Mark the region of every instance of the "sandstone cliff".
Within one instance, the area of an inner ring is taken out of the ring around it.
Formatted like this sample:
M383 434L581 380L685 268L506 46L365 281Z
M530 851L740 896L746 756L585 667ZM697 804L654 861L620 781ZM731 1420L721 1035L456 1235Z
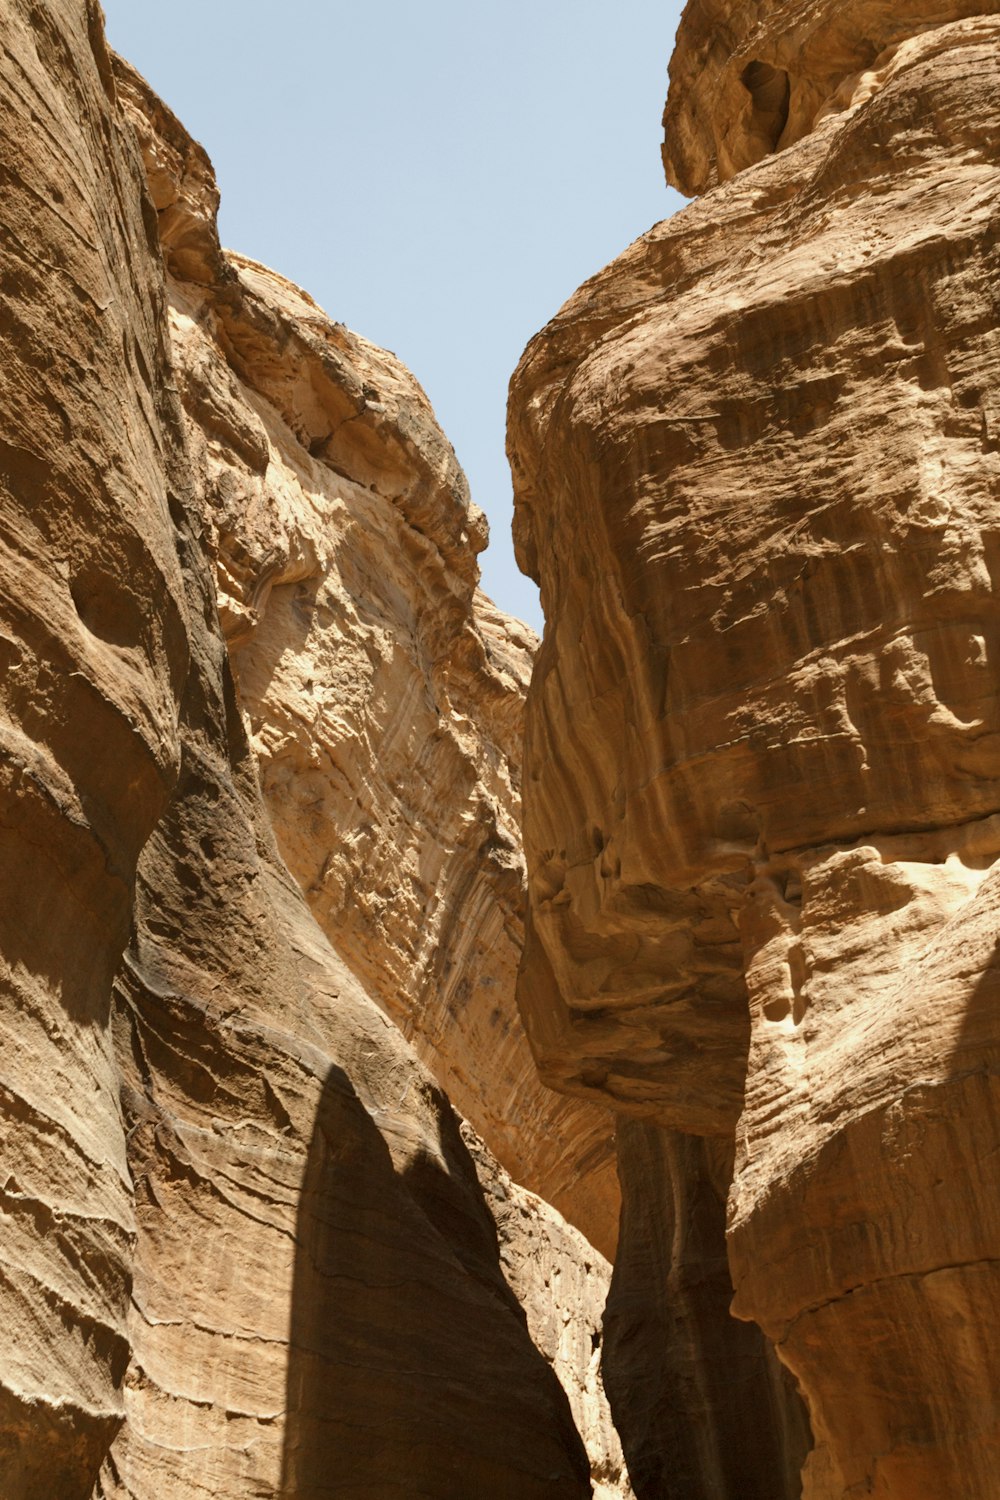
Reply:
M609 1497L627 1489L595 1362L607 1264L554 1210L515 1184L458 1115L386 1011L400 1018L475 1121L490 1127L524 1084L525 1128L496 1136L499 1152L585 1209L584 1187L607 1177L606 1117L532 1093L509 999L520 889L511 765L529 637L474 596L477 514L422 394L397 362L322 318L306 297L262 268L221 255L208 161L131 73L110 60L94 0L4 0L0 340L0 637L4 650L0 941L6 1036L0 1114L4 1251L0 1273L0 1491L12 1500L273 1495L588 1495L591 1471ZM306 850L303 810L317 801L317 855ZM603 1187L595 1220L610 1235L614 1195ZM308 880L330 944L292 875ZM496 1053L496 1095L482 1081L485 1053ZM406 808L405 768L428 801ZM386 874L396 836L398 897ZM434 1042L454 1031L454 1063Z
M813 1444L802 1482L811 1500L869 1494L899 1500L997 1496L1000 1230L996 933L1000 734L996 673L1000 495L998 156L1000 7L994 4L691 0L681 26L666 117L668 175L701 199L645 236L578 292L528 349L512 384L510 441L521 565L540 581L547 624L528 700L524 819L531 905L519 998L544 1078L578 1097L604 1098L637 1123L623 1132L624 1218L609 1324L608 1379L638 1494L772 1497L799 1492L795 1471L810 1439L793 1391L775 1383L772 1344L806 1400ZM734 1287L736 1316L757 1323L756 1347L725 1313ZM702 1426L699 1435L668 1409L673 1398ZM686 1311L663 1316L665 1285ZM652 1320L663 1339L626 1335Z
M208 158L131 70L119 65L121 95L141 140L166 256L171 337L226 634L279 848L329 940L517 1179L561 1209L606 1256L614 1253L619 1205L609 1115L541 1088L516 1010L513 986L522 943L523 867L518 821L523 699L536 642L527 627L500 614L475 587L487 528L421 388L396 358L330 320L307 294L264 266L221 251L214 224L218 195Z

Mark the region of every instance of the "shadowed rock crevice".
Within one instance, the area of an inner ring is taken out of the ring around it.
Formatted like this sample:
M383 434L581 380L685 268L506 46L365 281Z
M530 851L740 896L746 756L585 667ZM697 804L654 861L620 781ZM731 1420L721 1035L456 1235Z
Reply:
M742 84L750 95L752 110L748 131L753 143L749 149L759 158L777 149L788 121L790 94L790 81L786 71L759 60L753 60L747 64L740 76Z
M733 1167L726 1141L682 1136L624 1118L618 1128L619 1167L624 1203L620 1243L605 1320L604 1376L636 1494L670 1500L793 1500L801 1494L800 1472L811 1444L807 1414L794 1384L759 1328L731 1317L733 1290L726 1250L726 1195Z
M502 1277L494 1227L480 1197L424 1155L399 1176L388 1151L344 1076L333 1073L324 1084L297 1211L284 1451L281 1494L306 1499L330 1495L423 1495L434 1496L583 1494L587 1466L564 1393L549 1366L530 1342L523 1314ZM545 1476L520 1461L536 1444L539 1419L564 1441L567 1459ZM494 1421L484 1433L480 1403L483 1384L492 1389ZM435 1232L427 1236L427 1202ZM414 1241L426 1247L414 1256Z

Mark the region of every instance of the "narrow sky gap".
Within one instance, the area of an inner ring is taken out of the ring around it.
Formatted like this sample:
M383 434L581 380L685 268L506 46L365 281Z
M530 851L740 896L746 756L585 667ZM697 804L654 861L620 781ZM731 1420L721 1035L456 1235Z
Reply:
M222 242L273 267L305 287L333 317L399 354L424 386L491 523L491 547L481 560L484 586L502 608L541 628L537 592L515 567L510 540L511 490L504 448L506 383L528 339L585 279L683 201L664 182L659 153L667 67L681 8L679 1L625 0L612 9L596 0L433 1L421 7L394 0L380 6L348 5L339 0L240 0L177 0L168 9L127 0L103 0L110 43L139 69L209 152L220 180Z

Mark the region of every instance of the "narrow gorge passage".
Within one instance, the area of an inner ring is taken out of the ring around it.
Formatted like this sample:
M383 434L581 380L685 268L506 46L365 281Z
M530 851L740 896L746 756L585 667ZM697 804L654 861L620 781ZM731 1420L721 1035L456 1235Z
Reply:
M508 415L518 561L542 589L542 640L479 589L488 526L423 388L399 359L328 315L306 290L218 238L219 191L208 155L132 66L109 50L97 0L0 0L0 687L0 963L5 1043L0 1071L0 1500L856 1500L1000 1500L998 1003L1000 434L1000 4L937 0L688 0L678 35L664 120L666 178L693 200L596 272L531 341L511 381Z

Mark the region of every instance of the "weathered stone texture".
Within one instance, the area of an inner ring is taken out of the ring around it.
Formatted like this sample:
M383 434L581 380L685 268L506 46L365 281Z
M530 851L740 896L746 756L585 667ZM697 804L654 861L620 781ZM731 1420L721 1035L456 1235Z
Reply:
M330 320L307 294L264 266L220 251L213 219L218 197L209 164L169 112L123 67L121 86L140 136L159 211L168 266L171 332L199 489L205 497L223 621L280 850L328 938L515 1177L568 1215L606 1255L614 1254L619 1196L608 1113L562 1098L540 1085L513 998L523 936L523 863L518 825L523 698L536 641L527 627L502 615L477 589L476 554L486 543L486 525L422 389L396 358Z
M178 772L176 696L187 670L187 621L169 514L176 432L165 420L164 308L152 219L143 219L134 146L116 128L111 74L96 5L4 5L0 71L3 204L0 237L0 742L0 908L5 1025L0 1097L3 1361L0 1365L0 1489L13 1500L49 1493L72 1497L90 1492L87 1479L122 1418L121 1384L130 1353L127 1312L135 1220L109 1028L111 983L129 933L131 888L140 851L170 797Z
M575 1228L545 1202L513 1182L466 1125L462 1134L473 1156L485 1198L496 1226L504 1276L524 1310L532 1340L554 1369L568 1397L574 1420L590 1456L594 1500L634 1500L620 1440L605 1395L602 1367L604 1311L612 1278L612 1268Z
M622 1118L617 1134L623 1201L621 1235L604 1325L605 1373L616 1422L628 1454L629 1471L638 1494L700 1500L732 1495L743 1500L772 1500L799 1495L799 1472L811 1447L807 1417L793 1381L758 1328L730 1316L733 1288L726 1250L726 1197L732 1172L731 1147L725 1139L684 1136L638 1120Z
M192 292L172 316L234 340L232 360L264 360L275 396L300 365L291 321L248 283L285 285L257 267L243 280L217 248L212 177L203 153L178 131L156 163L134 134L142 85L108 58L96 3L3 0L0 252L0 648L3 652L1 913L5 1043L0 1089L0 1323L0 1491L7 1500L183 1500L264 1495L586 1496L591 1467L553 1366L564 1374L581 1421L593 1421L593 1463L626 1492L590 1357L578 1364L577 1346L590 1338L608 1268L552 1210L527 1196L501 1236L545 1348L537 1348L504 1266L485 1191L519 1195L481 1146L474 1162L448 1098L316 923L277 849L230 666L213 574L240 550L221 533L221 514L242 515L235 492L209 493L211 444L235 447L246 475L263 474L275 445L315 478L278 409L243 394L210 343L212 367L174 363L161 246ZM411 604L446 643L468 615L475 578L472 512L448 447L427 413L409 425L404 401L350 436L357 473L338 503L359 506L358 529L387 520L357 499L375 474L399 478L397 541L454 597L436 612ZM497 766L520 709L511 668L528 646L483 604ZM309 366L317 409L335 426L357 414L364 343L340 331L344 346ZM567 1338L549 1340L531 1259L552 1282L565 1274L572 1294L549 1299ZM410 392L412 380L378 351L388 390ZM443 504L448 557L424 534ZM239 588L230 598L254 629L253 605ZM330 429L323 455L334 466L345 452Z
M671 68L671 84L664 116L663 158L668 180L686 194L698 193L801 139L832 113L837 113L878 91L898 49L913 38L965 18L996 15L996 0L812 0L691 0L684 9Z
M511 434L521 564L540 579L547 624L528 701L524 808L530 908L520 999L545 1078L666 1129L736 1139L728 1244L737 1315L758 1320L807 1396L816 1444L804 1481L810 1499L873 1494L897 1500L996 1496L1000 1232L995 870L1000 784L996 579L1000 568L999 24L995 5L847 5L688 6L672 71L669 154L675 178L689 186L730 179L640 240L578 293L528 349L512 385ZM752 59L790 70L794 105L787 133L762 148L746 67Z
M449 1103L320 935L252 810L257 787L251 756L234 766L196 742L185 767L177 796L142 857L137 900L137 934L119 978L117 1029L138 1220L125 1426L104 1467L97 1494L118 1497L388 1494L465 1495L470 1482L487 1493L587 1493L586 1464L562 1390L530 1340L522 1312L502 1275L495 1230ZM239 719L230 713L230 744L239 751Z

